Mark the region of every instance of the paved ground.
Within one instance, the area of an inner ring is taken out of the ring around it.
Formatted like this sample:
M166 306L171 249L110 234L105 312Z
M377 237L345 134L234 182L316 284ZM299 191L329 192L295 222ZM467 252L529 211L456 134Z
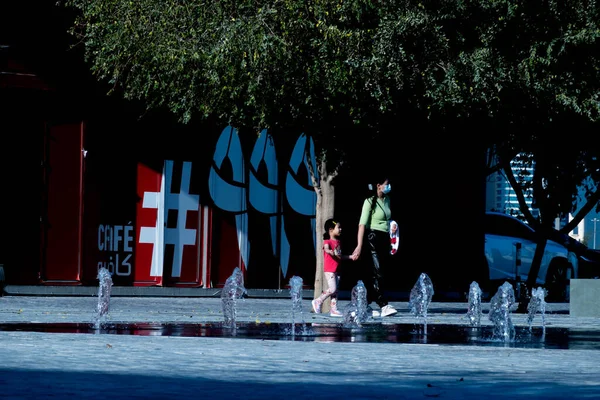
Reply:
M39 398L141 398L166 399L183 397L223 399L241 398L252 399L286 398L311 399L327 398L360 399L416 399L432 397L446 399L529 399L600 398L600 350L519 349L511 346L495 347L389 343L366 343L200 337L49 333L0 331L0 397L4 399ZM157 322L223 322L219 298L112 297L108 319L110 323ZM0 324L24 322L72 322L89 323L94 322L97 298L93 297L0 296ZM286 323L291 322L291 299L247 299L238 301L237 322ZM568 313L568 304L549 304L545 320L547 327L579 328L600 331L600 318L571 317ZM433 303L428 311L428 324L467 324L465 303ZM383 324L413 324L418 321L408 312L408 304L397 302L398 315L381 320ZM303 300L302 319L308 323L336 323L339 319L310 313L310 300ZM526 315L512 314L516 326L526 326ZM541 325L541 318L535 317L534 326ZM482 325L491 324L484 315Z

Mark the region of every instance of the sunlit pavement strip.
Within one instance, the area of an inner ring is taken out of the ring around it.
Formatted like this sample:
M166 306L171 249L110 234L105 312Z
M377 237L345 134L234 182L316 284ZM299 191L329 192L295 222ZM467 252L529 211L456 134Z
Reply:
M466 399L531 399L600 398L600 350L561 350L419 344L345 343L187 337L17 332L0 332L0 399L41 398L175 398L186 396L195 398L234 399L296 398L303 399L398 399L421 398ZM222 322L221 300L214 298L140 298L116 297L111 300L108 322ZM0 296L0 322L93 322L97 301L96 297L38 297ZM287 323L291 321L291 299L249 299L238 300L237 317L238 322L262 322ZM570 317L567 304L548 304L546 326L600 330L600 319ZM434 303L429 307L428 324L466 324L467 303ZM382 323L409 323L417 321L409 312L407 303L393 303L399 311L398 315L382 319ZM302 317L307 322L333 322L339 319L310 313L310 302L307 298ZM526 315L513 314L514 325L526 325ZM535 317L533 326L539 326L541 318ZM491 324L483 315L482 324Z

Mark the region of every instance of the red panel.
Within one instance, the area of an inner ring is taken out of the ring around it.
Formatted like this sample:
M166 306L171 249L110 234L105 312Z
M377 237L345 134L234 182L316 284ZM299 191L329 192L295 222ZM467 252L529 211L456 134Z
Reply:
M184 245L180 251L182 250L180 271L176 272L174 253L178 251L180 237L177 243L171 244L167 244L166 248L165 267L165 285L172 286L196 287L201 286L200 267L202 252L200 246L201 240L200 227L202 226L201 217L201 213L197 210L189 210L187 212L185 229L195 232L195 245Z
M172 254L176 249L177 245L167 245L167 248L172 250L169 255L168 259L169 268L165 268L165 285L171 286L188 287L202 287L202 269L206 262L203 258L206 251L203 247L204 240L203 233L203 229L206 217L203 212L204 207L200 207L200 211L187 211L186 225L185 229L196 230L196 238L194 246L188 245L183 247L182 261L179 276L173 272L173 259Z
M82 241L83 185L83 143L84 127L82 122L77 124L61 125L51 127L47 138L48 154L47 162L49 163L48 182L47 214L48 218L46 244L46 255L42 279L45 283L58 284L80 284Z
M201 207L202 216L201 239L201 247L202 251L201 258L201 282L206 289L212 287L211 283L212 247L212 208L205 206Z
M218 287L223 287L235 268L240 267L245 277L245 268L239 249L235 224L235 219L219 218L218 224L220 233L216 251L218 254L218 269L217 273L218 277L218 281L215 286Z
M161 191L162 169L153 169L142 163L138 163L137 170L137 193L138 199L136 217L136 235L134 281L134 286L162 286L164 252L161 229L164 233L164 216L159 217L158 207L150 207L152 202L151 197L161 197ZM164 201L164 192L162 198L158 201ZM146 195L146 204L143 203Z

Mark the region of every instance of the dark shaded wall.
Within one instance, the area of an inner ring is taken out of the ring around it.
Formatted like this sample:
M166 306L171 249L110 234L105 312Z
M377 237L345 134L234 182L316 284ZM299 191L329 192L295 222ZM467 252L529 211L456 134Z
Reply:
M45 129L45 119L39 108L45 103L43 96L35 92L24 92L0 88L0 107L2 115L0 125L0 264L4 264L7 283L14 277L26 282L37 282L40 258L40 210L42 187L40 162L43 149L43 137Z
M364 197L368 195L365 188L372 170L381 167L388 171L391 183L392 218L400 224L400 244L399 253L391 259L390 268L387 272L385 281L387 289L409 293L421 273L427 273L433 281L435 291L450 292L464 300L472 281L480 279L485 272L482 262L484 251L483 216L485 207L484 152L473 143L466 144L432 133L419 138L404 136L401 140L374 144L375 150L365 148L365 160L357 160L355 165L337 180L336 211L340 220L344 221L343 239L345 247L350 254L356 245L357 226ZM342 288L350 289L357 279L365 277L365 265L346 261L341 268L348 278L340 280ZM381 154L379 160L373 160L372 154Z

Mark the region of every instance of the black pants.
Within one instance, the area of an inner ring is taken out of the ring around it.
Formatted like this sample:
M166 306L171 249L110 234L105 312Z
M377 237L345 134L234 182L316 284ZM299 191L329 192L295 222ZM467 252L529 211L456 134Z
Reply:
M382 308L389 303L384 295L383 280L383 274L389 262L390 250L390 240L388 232L366 229L365 234L366 243L369 254L367 258L367 277L368 281L367 288L367 302L370 303L374 301Z

